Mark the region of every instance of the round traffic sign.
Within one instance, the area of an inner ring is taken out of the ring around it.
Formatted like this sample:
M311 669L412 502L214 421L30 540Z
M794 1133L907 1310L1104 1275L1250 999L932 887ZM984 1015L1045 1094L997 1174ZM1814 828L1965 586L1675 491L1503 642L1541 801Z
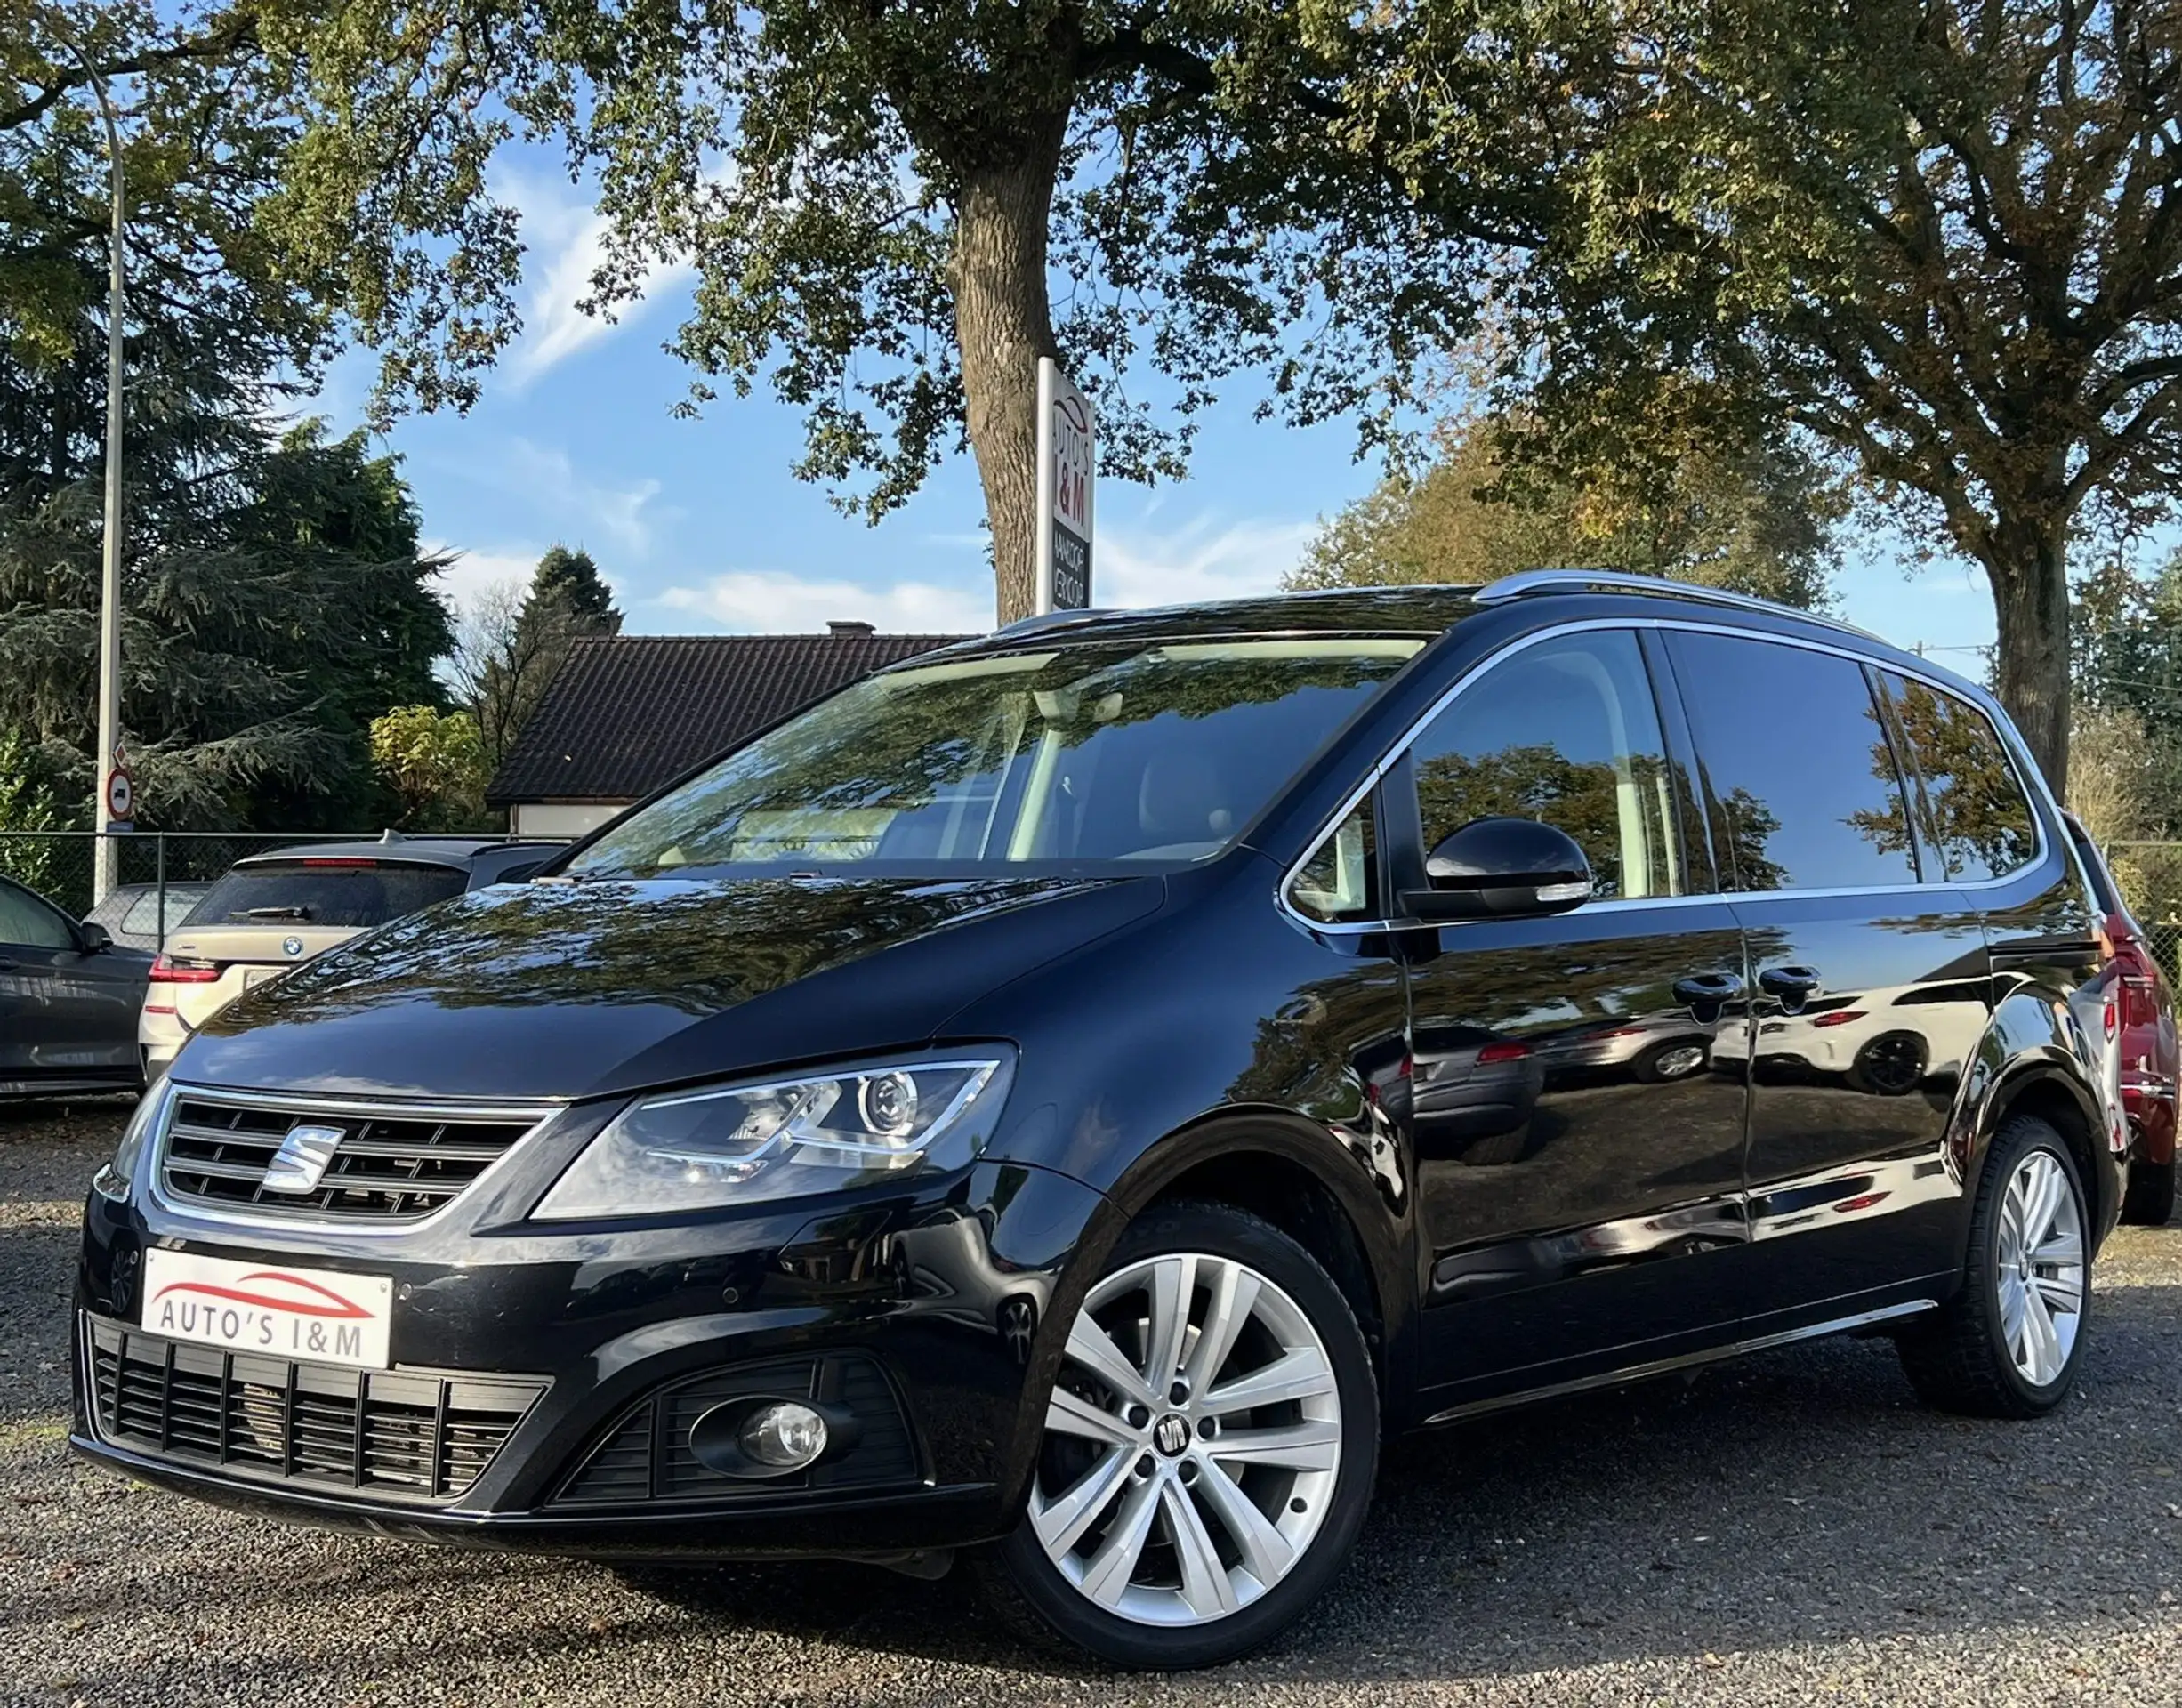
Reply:
M105 800L109 820L125 822L133 818L133 783L128 771L116 769L109 773L106 785Z

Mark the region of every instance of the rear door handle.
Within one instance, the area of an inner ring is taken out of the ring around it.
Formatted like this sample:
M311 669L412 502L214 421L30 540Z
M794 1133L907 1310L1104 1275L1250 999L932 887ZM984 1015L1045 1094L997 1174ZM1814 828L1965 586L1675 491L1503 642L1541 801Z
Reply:
M1694 1007L1713 1007L1733 1001L1743 993L1745 984L1739 975L1725 972L1710 972L1685 976L1673 985L1673 993L1679 1000Z
M20 963L12 959L0 958L0 971L11 971L18 970Z
M1791 964L1766 968L1759 974L1759 983L1764 991L1786 1002L1800 1003L1821 990L1823 982L1821 976L1816 969L1808 966Z

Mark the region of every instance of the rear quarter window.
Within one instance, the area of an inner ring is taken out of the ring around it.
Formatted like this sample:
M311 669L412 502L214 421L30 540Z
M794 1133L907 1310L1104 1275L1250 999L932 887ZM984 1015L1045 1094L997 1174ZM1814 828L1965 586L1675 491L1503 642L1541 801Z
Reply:
M366 928L382 924L463 891L467 874L460 868L374 862L362 865L312 864L300 861L238 867L221 878L190 912L185 923L196 927L231 927L294 923L340 928Z
M2035 855L2037 841L2033 809L1997 730L1983 711L1933 686L1887 672L1883 677L1923 786L1928 837L1950 881L1979 882L2004 876L2026 866Z

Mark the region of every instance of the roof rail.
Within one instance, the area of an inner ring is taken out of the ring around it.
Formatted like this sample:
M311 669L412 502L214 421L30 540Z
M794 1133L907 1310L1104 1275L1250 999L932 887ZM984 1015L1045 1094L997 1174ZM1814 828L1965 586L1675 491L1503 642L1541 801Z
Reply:
M1102 607L1059 609L1027 616L1001 626L995 632L999 634L1014 634L1032 632L1073 621L1083 620L1111 614Z
M1836 618L1774 600L1671 578L1612 570L1570 568L1522 571L1494 579L1474 595L1474 602L1487 607L1543 592L1595 590L1674 596L1743 609L1790 616L1886 644L1880 636Z

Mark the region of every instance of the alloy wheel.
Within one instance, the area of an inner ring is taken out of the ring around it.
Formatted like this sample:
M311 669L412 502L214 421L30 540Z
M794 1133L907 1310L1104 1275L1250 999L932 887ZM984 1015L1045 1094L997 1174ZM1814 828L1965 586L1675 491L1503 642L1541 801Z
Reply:
M1281 1582L1304 1557L1331 1507L1342 1453L1342 1418L1335 1372L1324 1339L1295 1300L1265 1275L1231 1258L1180 1253L1135 1261L1097 1284L1070 1328L1063 1367L1050 1400L1028 1514L1041 1547L1066 1583L1105 1611L1143 1624L1201 1626L1236 1613Z
M2017 1165L2006 1188L1994 1248L2003 1337L2017 1370L2033 1387L2046 1387L2060 1379L2067 1366L2081 1322L2085 1282L2085 1248L2082 1215L2074 1189L2058 1159L2041 1148L2028 1151Z

